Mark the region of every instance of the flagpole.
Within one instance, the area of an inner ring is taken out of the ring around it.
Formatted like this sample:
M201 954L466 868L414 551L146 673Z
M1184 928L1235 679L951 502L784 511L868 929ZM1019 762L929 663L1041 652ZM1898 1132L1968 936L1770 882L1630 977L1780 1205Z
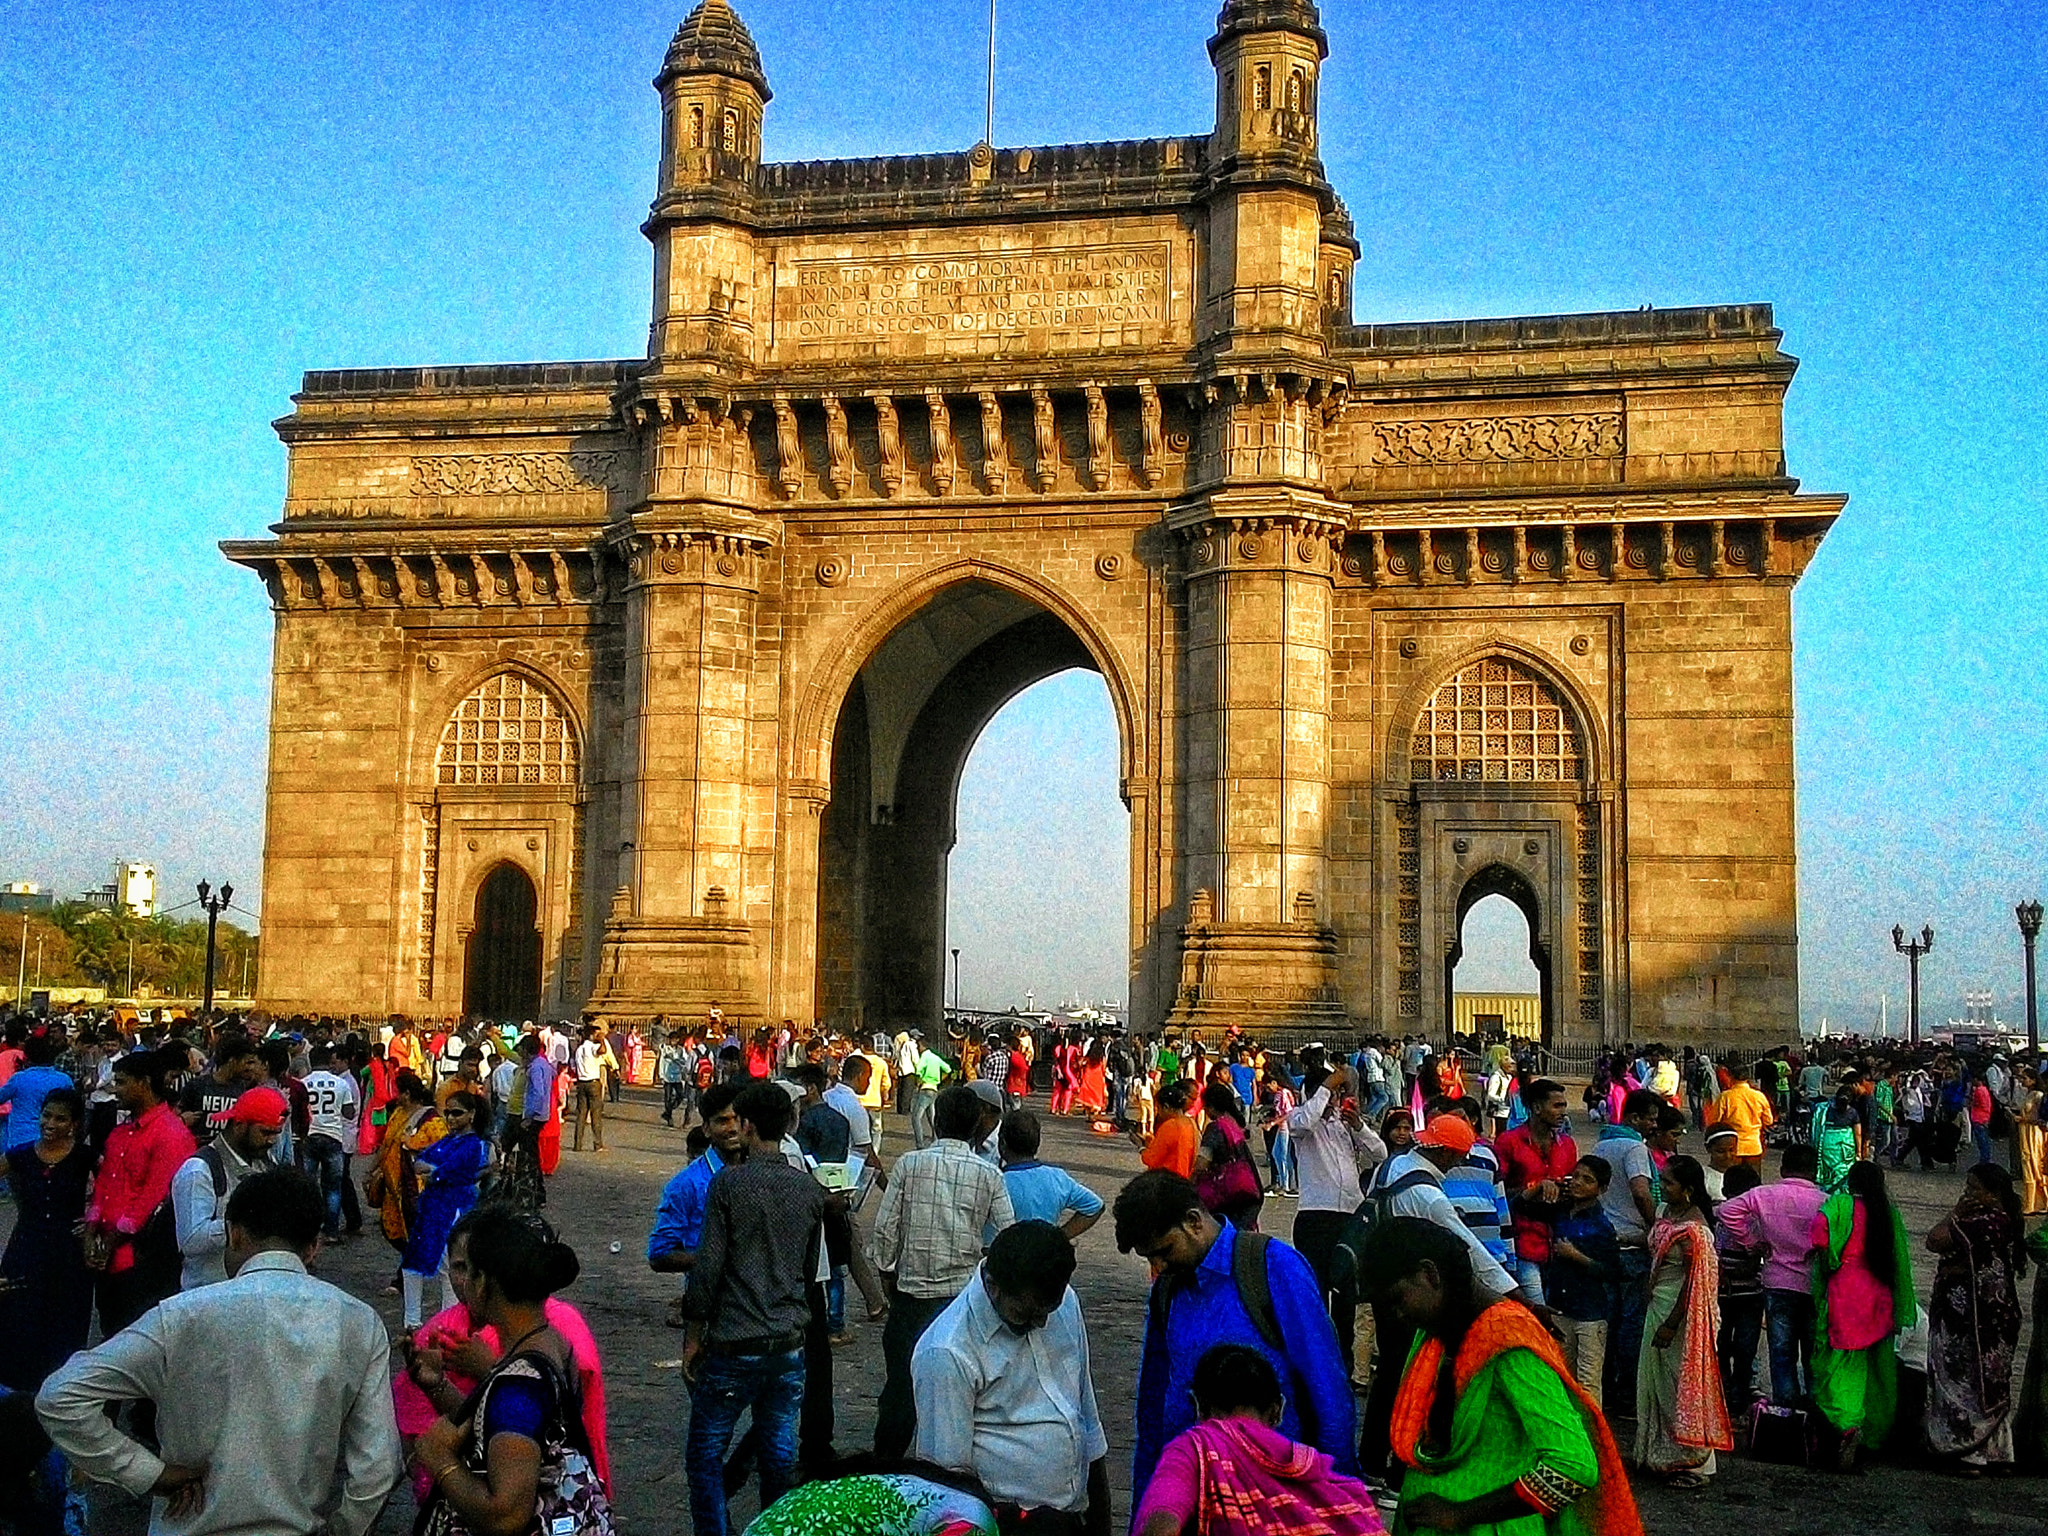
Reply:
M990 0L989 19L989 46L987 88L986 142L993 148L994 134L994 109L995 89L997 0Z

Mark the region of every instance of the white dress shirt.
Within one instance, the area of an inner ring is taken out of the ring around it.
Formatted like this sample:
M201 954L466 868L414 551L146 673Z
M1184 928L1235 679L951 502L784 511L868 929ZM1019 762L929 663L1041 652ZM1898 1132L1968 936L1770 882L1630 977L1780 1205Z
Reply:
M152 1509L151 1536L364 1536L401 1476L401 1454L393 1410L388 1334L374 1309L307 1273L296 1255L269 1251L250 1258L236 1277L170 1298L112 1339L74 1356L45 1382L35 1406L55 1446L86 1476L145 1497L167 1463L207 1469L202 1507L186 1520L172 1521L162 1499ZM157 1404L160 1457L119 1431L104 1414L107 1403L144 1400Z
M996 1502L1079 1514L1087 1508L1089 1467L1108 1452L1091 1377L1087 1334L1078 1296L1071 1287L1045 1327L1020 1335L1001 1321L979 1272L919 1340L911 1360L917 1419L914 1455L921 1460L976 1476Z
M873 1137L872 1120L868 1110L860 1101L859 1095L844 1082L835 1084L824 1093L824 1102L847 1119L850 1130L850 1146L872 1158Z
M1354 1212L1361 1200L1360 1173L1385 1160L1388 1151L1381 1137L1362 1122L1356 1130L1347 1125L1341 1113L1326 1113L1331 1091L1325 1084L1291 1113L1286 1122L1296 1154L1299 1178L1299 1211Z

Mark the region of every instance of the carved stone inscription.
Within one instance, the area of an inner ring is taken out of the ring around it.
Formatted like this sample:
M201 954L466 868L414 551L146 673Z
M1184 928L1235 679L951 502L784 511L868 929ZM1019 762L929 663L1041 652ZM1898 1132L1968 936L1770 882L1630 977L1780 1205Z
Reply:
M494 454L417 456L411 462L410 490L414 496L433 497L512 495L621 490L629 486L637 461L629 451L609 449L579 449L568 453L512 452Z
M1623 452L1623 422L1619 412L1486 418L1378 421L1372 424L1372 460L1377 465L1404 466L1471 463L1548 461L1619 457Z
M1047 249L1027 253L934 255L872 261L815 261L799 263L789 326L799 349L872 339L923 336L942 346L949 340L972 342L987 335L1032 334L1033 346L1059 347L1071 336L1077 344L1092 344L1094 338L1078 334L1114 327L1161 324L1168 318L1171 254L1166 243Z

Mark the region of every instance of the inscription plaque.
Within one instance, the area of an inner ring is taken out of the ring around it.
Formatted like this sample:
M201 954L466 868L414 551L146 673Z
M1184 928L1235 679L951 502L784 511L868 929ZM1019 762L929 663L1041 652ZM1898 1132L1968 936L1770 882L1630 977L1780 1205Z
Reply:
M987 336L1029 337L1032 347L1098 344L1092 332L1128 326L1157 326L1168 320L1171 252L1162 242L1045 249L1022 253L959 253L863 261L804 261L796 264L797 280L787 313L786 337L800 349L914 336L944 348L949 343L975 348Z

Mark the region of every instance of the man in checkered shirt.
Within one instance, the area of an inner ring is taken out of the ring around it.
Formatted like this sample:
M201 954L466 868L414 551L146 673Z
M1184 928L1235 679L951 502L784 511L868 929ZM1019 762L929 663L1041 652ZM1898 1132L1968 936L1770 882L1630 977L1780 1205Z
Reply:
M882 1336L887 1375L880 1395L874 1451L891 1462L905 1456L916 1427L910 1358L919 1338L976 1274L983 1254L983 1235L1010 1227L1016 1218L999 1169L976 1153L973 1143L981 1117L981 1100L970 1087L956 1085L939 1094L933 1112L935 1139L931 1145L902 1155L891 1171L871 1240L871 1255L889 1290L892 1305Z

